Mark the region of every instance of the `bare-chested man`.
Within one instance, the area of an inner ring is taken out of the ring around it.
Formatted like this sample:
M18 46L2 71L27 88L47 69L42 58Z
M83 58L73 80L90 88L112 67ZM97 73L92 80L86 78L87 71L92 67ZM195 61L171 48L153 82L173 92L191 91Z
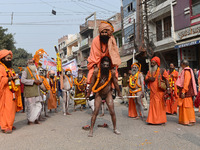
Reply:
M73 82L72 71L70 69L66 69L65 71L65 75L64 73L63 78L64 88L62 89L63 99L63 114L66 115L71 115L68 110L70 99L70 90L71 90L73 86Z
M101 59L100 69L98 71L94 71L93 75L89 89L88 93L86 97L88 99L91 92L92 90L95 94L96 92L95 99L95 107L91 120L91 126L90 131L88 136L91 137L93 136L93 129L96 119L97 116L102 102L102 99L107 101L106 102L106 103L109 109L113 124L113 129L115 134L120 134L120 133L116 128L116 117L114 109L114 104L112 96L112 82L118 92L118 94L121 98L121 92L119 88L118 81L116 77L114 69L111 69L111 61L109 57L106 56Z
M50 117L47 115L48 107L47 109L48 104L48 100L50 96L50 90L49 79L47 78L47 74L46 70L41 67L38 68L38 69L40 77L42 80L43 81L41 85L40 86L40 93L43 100L42 105L44 110L45 116L46 117Z
M140 117L140 113L141 113L141 117L143 120L144 116L144 112L142 104L142 99L144 96L144 79L143 75L140 71L141 69L141 65L137 63L134 63L131 67L131 73L132 73L129 78L129 90L130 96L137 96L139 97L132 99L134 98L129 99L129 117L133 117L137 119L141 118Z

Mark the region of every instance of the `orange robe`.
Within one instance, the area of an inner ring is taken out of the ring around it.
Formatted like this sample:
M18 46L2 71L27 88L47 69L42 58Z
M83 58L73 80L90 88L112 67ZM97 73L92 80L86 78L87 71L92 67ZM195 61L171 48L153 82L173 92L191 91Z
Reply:
M0 67L0 122L1 130L5 130L8 129L12 130L13 125L15 117L16 109L16 103L14 99L13 101L13 94L10 90L8 85L8 81L7 74L4 67L1 64ZM10 71L11 73L12 75L12 71Z
M179 98L178 102L179 108L179 122L180 124L184 124L187 125L187 124L196 122L195 119L195 114L193 106L193 102L192 97L188 97L183 99ZM182 91L182 93L186 93L188 90L188 86L190 82L191 78L191 74L189 70L186 70L184 76L184 85Z
M133 117L134 118L138 116L137 114L136 105L133 98L130 98L129 101L129 106L128 115L129 117Z
M21 93L21 89L20 85L18 86L17 86L19 90L16 92L16 112L18 112L22 110L23 109L22 100Z
M94 67L92 67L96 64L98 67L99 69L100 65L100 62L102 58L106 56L110 57L109 52L109 51L106 45L102 43L102 51L101 50L100 41L100 37L98 36L93 39L90 51L90 56L88 58L88 64L87 66L89 71L88 74L87 79L87 83L90 83L91 82L92 74L93 76ZM118 76L117 67L116 69L116 76ZM120 61L119 61L120 63L122 62ZM104 52L105 50L105 53L102 52Z
M56 93L54 94L53 95L52 88L51 86L50 93L50 95L48 101L48 107L49 111L51 109L56 109L57 108L57 104ZM51 84L49 85L53 86ZM55 80L54 83L55 85Z
M177 108L178 100L177 85L175 84L178 77L178 73L177 71L173 71L169 76L170 76L172 73L173 77L169 77L169 78L169 82L173 82L171 84L175 85L174 86L174 92L173 92L174 94L173 99L166 100L166 112L170 114L177 114ZM173 81L170 81L171 80Z
M150 82L149 81L148 86L150 89L150 100L149 111L148 116L146 122L152 124L160 124L165 123L167 122L166 113L166 109L164 99L163 100L164 93L158 86L158 75L157 75L154 82ZM165 70L162 76L168 80L168 74ZM146 78L147 79L151 76L150 73L151 72L148 72Z

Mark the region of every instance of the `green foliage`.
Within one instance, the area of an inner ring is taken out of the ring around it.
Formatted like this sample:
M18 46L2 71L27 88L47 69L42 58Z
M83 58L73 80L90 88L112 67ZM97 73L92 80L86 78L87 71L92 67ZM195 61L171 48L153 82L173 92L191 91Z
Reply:
M25 49L21 48L17 48L15 47L15 43L13 34L9 33L6 33L8 29L3 29L5 28L0 27L0 50L3 49L7 49L12 51L13 53L13 57L12 61L13 65L13 69L17 72L19 72L18 67L25 67L26 65L27 60L32 57L32 54L28 53Z

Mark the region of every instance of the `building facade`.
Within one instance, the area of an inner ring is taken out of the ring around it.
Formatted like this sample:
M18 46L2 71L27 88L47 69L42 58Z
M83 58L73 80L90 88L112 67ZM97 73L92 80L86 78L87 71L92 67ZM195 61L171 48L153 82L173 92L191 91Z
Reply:
M175 34L177 43L176 43L175 47L177 50L178 56L178 60L179 64L182 59L187 59L190 63L190 67L199 69L200 62L198 58L200 57L200 1L198 0L173 0L172 4L173 6L174 16L174 20Z

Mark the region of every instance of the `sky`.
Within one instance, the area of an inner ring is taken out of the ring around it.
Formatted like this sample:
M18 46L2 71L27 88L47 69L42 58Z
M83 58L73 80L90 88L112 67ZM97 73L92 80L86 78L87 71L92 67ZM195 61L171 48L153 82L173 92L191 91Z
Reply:
M75 34L79 32L79 26L85 22L85 18L94 12L98 13L97 14L97 19L106 19L112 16L116 13L119 13L120 11L121 0L5 0L0 0L0 26L8 29L8 33L14 34L16 44L15 44L17 48L23 48L34 55L38 49L43 48L51 57L55 57L54 45L58 45L58 39L66 35L71 34ZM51 14L52 9L56 11L56 15Z

